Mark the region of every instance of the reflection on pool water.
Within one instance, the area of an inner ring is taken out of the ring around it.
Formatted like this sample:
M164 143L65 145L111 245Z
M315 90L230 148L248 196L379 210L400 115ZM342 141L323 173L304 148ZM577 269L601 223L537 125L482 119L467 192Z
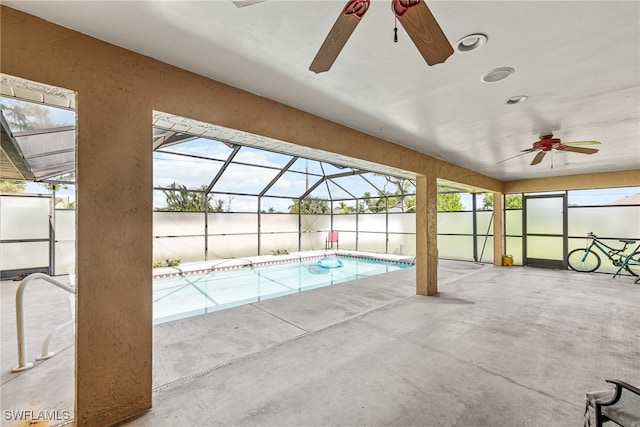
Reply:
M329 269L318 264L318 259L305 260L257 267L250 266L229 270L216 270L201 273L154 279L153 290L153 311L155 324L192 316L317 288L409 267L409 263L362 258L338 256L330 258L329 264L338 265L337 261L341 262L342 266Z

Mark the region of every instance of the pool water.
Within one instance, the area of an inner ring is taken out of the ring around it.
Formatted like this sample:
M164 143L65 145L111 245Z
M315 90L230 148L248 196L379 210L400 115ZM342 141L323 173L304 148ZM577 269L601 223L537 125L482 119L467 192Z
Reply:
M227 308L278 297L311 289L327 286L409 267L409 263L383 261L365 258L343 257L330 257L342 261L342 267L326 268L320 266L317 259L257 267L248 267L232 270L213 271L197 274L155 279L153 285L153 315L155 324L198 315Z

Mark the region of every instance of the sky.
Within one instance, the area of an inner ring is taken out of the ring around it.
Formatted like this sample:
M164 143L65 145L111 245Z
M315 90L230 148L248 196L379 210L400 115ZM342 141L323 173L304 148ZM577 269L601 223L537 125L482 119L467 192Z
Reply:
M210 184L222 167L232 150L221 142L201 138L187 143L168 147L166 151L196 155L207 159L179 156L163 152L154 154L154 187L166 187L176 182L191 189L196 189ZM280 173L281 169L293 158L289 155L269 152L248 147L241 147L233 161L213 188L214 192L231 192L251 194L258 194ZM263 199L261 209L267 210L270 206L279 211L287 211L293 200L304 193L317 182L324 173L328 175L350 171L348 168L342 169L327 163L313 160L299 159L277 181L264 195L285 197L281 199L275 197ZM360 176L348 176L334 179L337 184L321 185L312 191L312 196L329 199L329 191L333 199L350 199L363 196L366 191L373 195L377 194L377 189ZM233 211L255 211L257 207L257 198L248 199L235 196L232 202ZM383 177L369 173L364 176L378 188L394 191L396 187L387 183ZM157 190L154 199L154 205L158 206L164 203L164 195ZM248 163L267 167L251 166L239 163Z

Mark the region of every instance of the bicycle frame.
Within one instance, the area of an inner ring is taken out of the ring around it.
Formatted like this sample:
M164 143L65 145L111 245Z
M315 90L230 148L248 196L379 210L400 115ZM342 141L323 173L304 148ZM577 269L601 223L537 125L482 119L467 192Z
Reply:
M620 275L621 271L625 268L630 265L634 265L640 266L640 260L634 260L632 257L636 252L640 250L640 243L638 246L627 255L620 255L619 261L622 261L618 269L614 275L614 278ZM635 283L639 283L637 279ZM625 247L626 250L626 244ZM614 264L615 266L615 261Z
M591 251L594 246L608 258L612 262L614 266L620 267L620 263L622 262L623 255L621 255L627 248L628 244L625 242L623 248L620 249L614 248L608 245L600 240L595 236L589 236L592 240L591 244L586 248L585 254ZM616 260L614 257L615 255L620 255ZM618 270L617 276L620 270ZM607 248L608 250L603 249ZM631 253L636 252L632 251Z

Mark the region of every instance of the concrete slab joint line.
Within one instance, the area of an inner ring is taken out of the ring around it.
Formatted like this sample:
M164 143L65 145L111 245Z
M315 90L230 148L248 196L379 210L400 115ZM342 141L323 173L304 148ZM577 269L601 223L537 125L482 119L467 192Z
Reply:
M310 332L309 331L285 319L279 316L275 315L275 314L264 309L258 305L254 303L252 303L248 305L250 305L257 309L262 311L267 314L277 319L293 326L303 331L305 335L306 334Z

